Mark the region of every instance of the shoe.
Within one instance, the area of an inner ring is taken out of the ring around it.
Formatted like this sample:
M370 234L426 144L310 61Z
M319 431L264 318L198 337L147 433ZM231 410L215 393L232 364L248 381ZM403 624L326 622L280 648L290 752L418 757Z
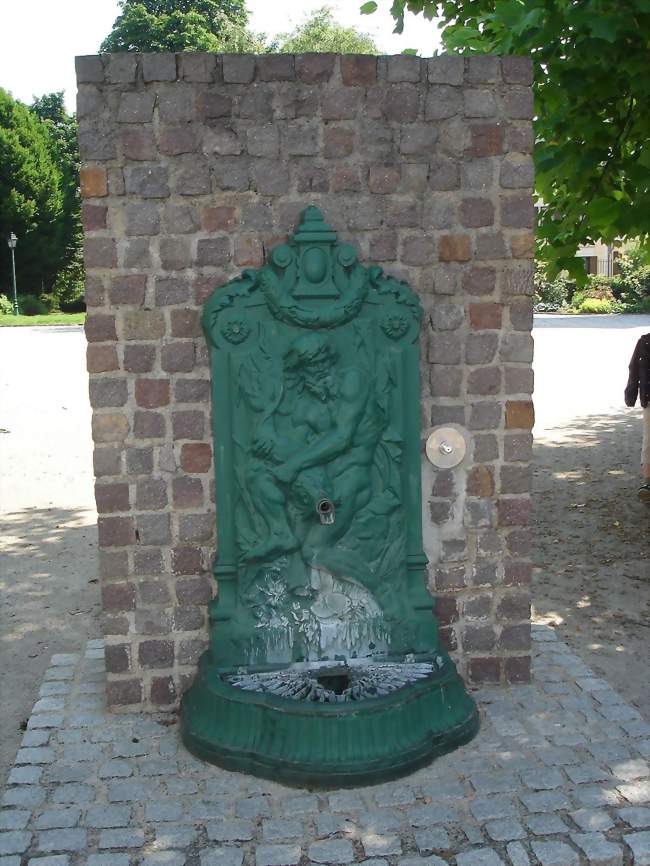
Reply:
M638 491L638 496L641 501L648 503L650 503L650 481L641 485Z

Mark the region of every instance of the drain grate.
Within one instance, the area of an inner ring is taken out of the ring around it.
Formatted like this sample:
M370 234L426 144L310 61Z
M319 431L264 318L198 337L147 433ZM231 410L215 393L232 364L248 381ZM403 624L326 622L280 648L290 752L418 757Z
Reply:
M435 664L427 663L382 663L353 667L341 666L326 668L276 671L272 672L230 675L227 680L231 685L244 690L270 694L298 701L308 701L324 703L342 703L372 699L390 694L416 681L430 676L437 668L442 666L442 659Z

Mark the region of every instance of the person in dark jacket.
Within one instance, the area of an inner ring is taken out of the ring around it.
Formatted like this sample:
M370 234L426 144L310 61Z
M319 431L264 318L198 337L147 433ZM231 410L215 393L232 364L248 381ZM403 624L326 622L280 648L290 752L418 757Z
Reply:
M629 377L625 392L625 402L628 407L633 407L636 403L638 396L640 404L643 409L643 439L641 460L643 480L639 492L639 498L650 503L650 333L641 336L636 346L629 365Z

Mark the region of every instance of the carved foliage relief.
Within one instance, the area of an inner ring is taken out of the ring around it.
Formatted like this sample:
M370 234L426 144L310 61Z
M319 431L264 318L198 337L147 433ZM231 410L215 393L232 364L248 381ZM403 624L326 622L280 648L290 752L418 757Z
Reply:
M417 297L406 284L384 275L380 267L362 267L352 246L339 243L317 208L309 207L291 240L270 250L267 263L260 271L245 270L241 277L216 290L204 306L203 325L211 348L218 533L216 568L220 593L212 608L214 656L217 664L265 667L297 662L389 655L405 651L422 651L411 628L413 581L422 581L420 494L418 340L421 310Z

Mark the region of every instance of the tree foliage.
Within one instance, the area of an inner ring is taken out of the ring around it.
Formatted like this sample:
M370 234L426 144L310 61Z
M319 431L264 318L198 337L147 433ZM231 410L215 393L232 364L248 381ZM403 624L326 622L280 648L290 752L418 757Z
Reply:
M69 302L83 292L83 237L80 214L81 205L79 183L79 152L77 136L77 125L75 117L66 111L63 98L63 92L54 92L35 99L30 107L31 111L39 117L47 130L51 148L51 153L61 173L62 203L60 238L62 249L62 261L52 289L58 301Z
M17 236L16 265L18 290L39 294L43 286L48 292L65 260L63 224L64 208L64 181L47 126L24 105L14 100L8 92L0 89L0 285L4 291L9 290L11 283L11 264L6 238L12 230Z
M120 0L121 13L116 20L110 33L101 44L100 51L105 52L140 51L145 52L171 52L190 51L223 52L260 51L263 47L257 38L246 29L247 14L243 0Z
M583 281L582 264L574 258L577 248L601 238L609 243L616 238L640 237L647 243L650 227L650 81L647 71L650 0L455 0L449 3L432 0L393 0L392 11L398 33L402 31L405 12L420 13L429 20L439 17L445 48L468 53L531 54L535 63L536 191L543 202L538 231L539 252L555 274L564 268ZM364 3L362 11L374 12L377 3Z
M297 26L292 32L278 35L276 44L271 49L289 53L314 52L350 53L359 54L378 54L379 52L371 36L361 32L354 28L341 25L335 20L333 10L328 6L323 6L310 14L305 21Z

